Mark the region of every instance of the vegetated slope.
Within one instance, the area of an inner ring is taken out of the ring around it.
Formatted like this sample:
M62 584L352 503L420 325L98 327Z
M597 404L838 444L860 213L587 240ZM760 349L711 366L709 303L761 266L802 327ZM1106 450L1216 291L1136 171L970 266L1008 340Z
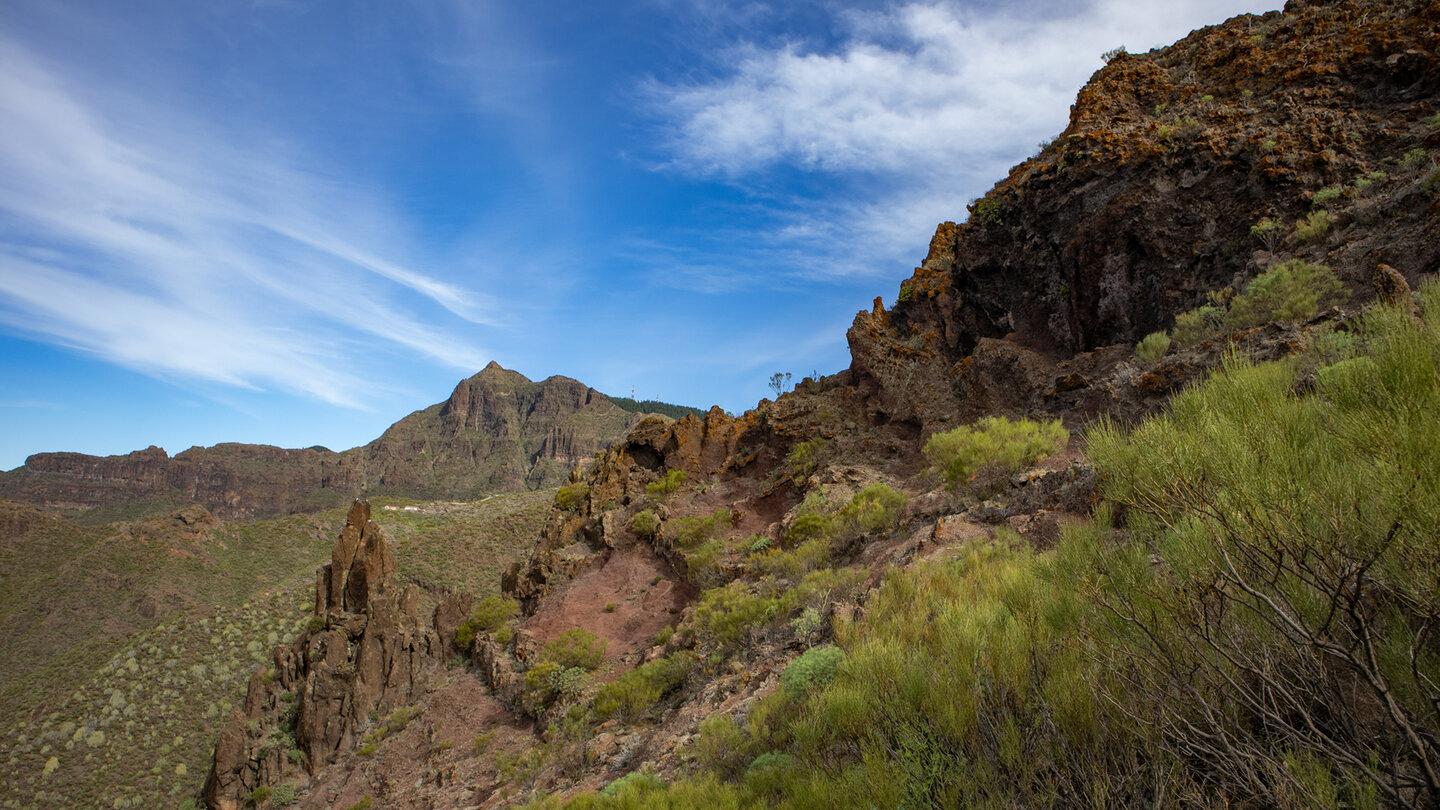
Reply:
M459 383L448 400L404 417L369 445L338 453L322 447L291 449L234 443L192 448L171 457L157 446L122 456L97 457L76 453L41 453L30 457L22 468L0 474L0 497L61 511L93 525L198 503L222 519L252 519L343 506L356 494L393 495L431 499L471 500L483 494L555 486L573 466L619 438L640 418L574 379L556 376L537 383L493 363L476 375Z
M1427 288L1420 322L1409 287L1435 269L1440 104L1439 3L1292 2L1283 14L1236 18L1155 53L1116 57L1080 93L1068 131L974 205L966 225L941 225L925 260L888 311L879 300L849 331L853 367L733 418L717 410L669 423L649 419L564 485L533 554L505 575L506 602L480 602L455 643L515 719L536 722L529 747L457 738L458 685L414 696L403 729L375 719L362 757L275 774L303 806L467 807L1432 806L1439 800L1433 596L1438 445L1429 403L1440 397L1440 289ZM263 788L268 768L258 759L225 763ZM1200 389L1170 398L1229 358L1230 366ZM1139 429L1085 431L1102 415ZM1138 355L1133 343L1157 330L1171 330Z
M336 510L249 523L221 522L197 506L124 523L82 528L52 514L0 500L0 638L6 656L0 663L0 744L9 766L0 777L0 806L178 807L199 793L218 732L243 700L254 666L269 661L271 649L303 632L314 610L314 569L327 556L345 513ZM494 591L499 574L516 559L555 496L553 490L497 495L475 503L382 501L374 517L394 539L400 580L420 584L428 607L447 590Z

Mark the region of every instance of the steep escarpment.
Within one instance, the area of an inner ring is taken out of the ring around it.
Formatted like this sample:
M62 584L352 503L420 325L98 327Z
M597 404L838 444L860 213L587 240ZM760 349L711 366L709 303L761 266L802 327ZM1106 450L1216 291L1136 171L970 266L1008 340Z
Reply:
M386 494L425 498L470 499L487 492L553 487L577 463L619 439L642 416L622 410L598 392L574 380L557 376L537 383L493 363L477 375L458 384L450 399L402 419L369 445L337 453L324 448L291 449L233 443L191 448L172 457L157 446L120 456L98 457L75 453L44 453L31 456L23 467L0 475L0 497L104 521L198 502L222 519L251 519L338 506L355 493Z

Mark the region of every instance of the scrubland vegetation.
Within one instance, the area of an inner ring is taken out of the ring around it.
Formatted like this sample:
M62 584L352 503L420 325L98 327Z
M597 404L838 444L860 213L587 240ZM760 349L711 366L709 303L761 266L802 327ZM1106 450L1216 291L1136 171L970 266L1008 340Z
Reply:
M1423 321L1398 308L1373 307L1343 332L1310 331L1311 348L1286 360L1256 365L1234 355L1204 383L1177 396L1164 412L1132 428L1102 422L1084 436L1088 453L1101 474L1103 501L1091 521L1069 527L1056 547L1039 553L1002 529L993 541L962 545L949 557L889 570L858 619L834 618L832 643L817 644L791 660L778 688L739 719L719 713L703 721L687 774L668 783L649 773L633 772L598 793L532 801L532 808L1207 807L1428 807L1440 802L1440 642L1436 527L1440 522L1440 292L1432 282L1419 293ZM786 588L759 561L834 543L885 500L858 497L841 509L812 509L822 520L795 521L783 548L754 553L748 577L702 593L691 631L717 656L742 637L781 631L814 591L844 589L854 574L819 554L791 570ZM594 700L594 714L635 722L693 671L713 664L681 650L620 678ZM1324 273L1293 266L1238 298L1274 317L1303 316L1325 301ZM962 478L974 464L997 463L1000 450L965 461L977 434L957 432L926 453L947 479Z
M84 529L56 519L42 522L29 543L7 545L0 582L0 613L13 628L32 614L65 617L64 631L31 635L33 646L9 650L33 655L28 678L3 670L5 728L0 726L0 808L191 808L210 765L211 747L232 710L242 704L252 671L270 665L273 647L292 641L313 617L315 567L328 558L345 512L333 511L266 521L217 525L212 535L196 534L166 514L122 524ZM375 509L374 517L395 544L401 579L483 594L494 590L500 570L519 554L518 534L537 523L555 497L551 490L492 497L483 503L433 505L421 511ZM498 627L515 614L514 604L493 596L478 603L476 623ZM142 626L133 606L149 594L163 614ZM259 800L277 808L296 796L294 785L280 785ZM23 658L8 665L24 673ZM389 731L405 725L397 715Z

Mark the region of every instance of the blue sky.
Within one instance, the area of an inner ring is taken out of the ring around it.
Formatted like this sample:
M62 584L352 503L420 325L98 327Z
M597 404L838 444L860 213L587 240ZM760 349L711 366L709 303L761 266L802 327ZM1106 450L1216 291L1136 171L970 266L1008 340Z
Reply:
M446 397L455 384L493 360L535 379L563 373L608 393L744 411L766 395L771 372L831 374L849 365L844 330L877 294L891 302L941 220L964 220L964 205L1063 128L1075 93L1113 46L1145 51L1239 12L1261 12L1278 4L1243 0L834 3L643 0L611 2L303 2L84 2L8 0L0 32L0 470L48 449L113 455L157 443L172 453L228 440L343 449L370 441L397 419Z

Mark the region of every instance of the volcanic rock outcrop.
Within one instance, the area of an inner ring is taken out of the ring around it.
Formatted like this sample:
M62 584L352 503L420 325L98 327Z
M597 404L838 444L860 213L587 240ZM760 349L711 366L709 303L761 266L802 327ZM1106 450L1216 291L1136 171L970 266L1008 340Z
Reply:
M311 772L353 751L366 730L423 694L444 657L441 635L419 615L419 590L414 584L399 589L394 579L396 560L365 501L356 501L349 511L347 523L332 551L332 560L316 572L315 615L310 629L291 644L274 649L274 669L256 672L251 678L243 709L235 711L216 744L213 766L204 786L204 798L209 808L228 810L241 807L255 787L279 785L288 775L303 769Z
M854 382L868 393L876 414L930 425L973 398L974 365L985 362L1029 380L1037 365L1118 344L1132 344L1148 333L1170 327L1177 313L1199 306L1214 290L1236 290L1282 256L1329 265L1360 298L1368 298L1370 277L1382 262L1413 284L1419 275L1440 270L1434 153L1440 142L1433 104L1440 87L1440 3L1289 2L1285 11L1239 17L1147 54L1119 54L1091 78L1074 103L1067 128L971 206L968 222L940 224L923 264L902 285L894 308L861 313L849 333ZM1269 220L1268 241L1251 231ZM1312 216L1324 226L1300 229Z

